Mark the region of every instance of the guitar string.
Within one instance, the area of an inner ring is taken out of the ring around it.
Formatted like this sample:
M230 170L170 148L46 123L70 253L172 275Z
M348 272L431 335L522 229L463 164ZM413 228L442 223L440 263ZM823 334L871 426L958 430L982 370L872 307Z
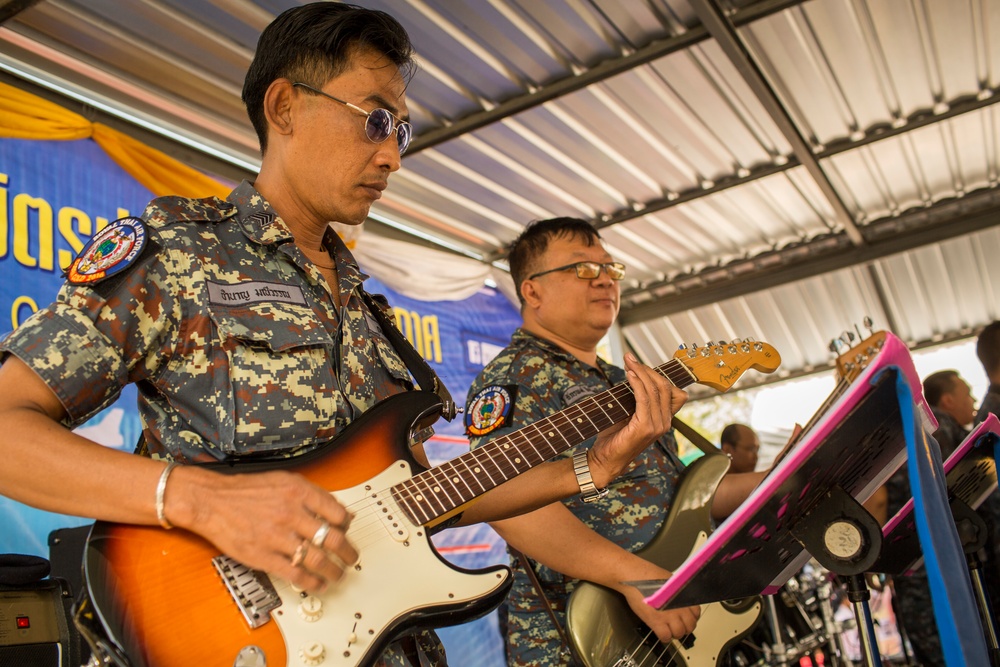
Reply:
M476 461L478 470L485 471L493 487L498 485L490 471L496 472L506 481L527 469L519 458L511 459L504 444L491 448L503 456L499 465L492 451L483 447L414 476L387 489L372 493L348 507L355 515L351 530L352 543L358 548L371 544L372 535L394 539L390 534L390 529L377 514L386 514L386 521L398 521L397 516L389 520L388 505L379 505L375 495L384 496L383 504L394 496L393 489L399 492L393 503L416 528L444 515L488 490L477 475L452 477L444 469L455 470L457 465L462 465L471 473L470 459ZM597 396L575 405L544 421L556 427L560 421L569 424L583 440L589 437L576 426L585 417L598 433L634 411L634 392L627 383L621 383ZM535 457L528 457L523 447L514 446L514 452L528 459L529 467L533 467L572 446L560 428L553 429L547 438L542 432L542 426L536 423L507 436L507 440L515 441L521 437L530 448ZM653 369L678 386L685 386L693 381L693 374L678 359L673 359ZM584 413L582 406L590 403L599 410L599 416L604 418L601 423ZM464 493L457 485L467 479L475 479L480 488L478 492L466 483ZM556 449L552 444L552 435L559 435L565 446ZM450 503L445 503L441 498L446 486L451 486ZM612 401L606 404L608 408L618 407L617 413L612 409L609 415L602 404L605 396ZM431 511L422 511L423 516L413 516L422 505L431 505ZM568 416L572 408L579 414L575 422ZM551 450L546 457L539 449L540 444ZM481 459L486 456L491 466ZM421 483L425 484L423 492L419 488ZM543 436L537 440L532 434ZM439 507L434 509L434 500Z
M456 491L460 490L449 480L441 480L441 468L449 463L454 467L453 461L418 474L387 489L369 492L365 498L347 507L356 515L349 534L355 548L369 547L383 539L397 539L390 534L391 528L377 514L383 513L388 521L398 522L398 517L389 514L387 505L377 505L379 496L384 504L393 498L393 503L418 530L425 523L405 510L406 500L411 506L432 505L432 513L424 512L425 522L443 515L479 494L470 493L468 500L460 493L455 494L463 502L455 502L453 496L450 508L441 498L442 493L446 493L441 481L446 481ZM486 456L505 481L522 472L523 464L517 459L511 460L502 443L488 450L488 445L458 457L464 461L470 458L477 459ZM510 435L523 437L536 454L532 467L546 460L561 450L551 447L552 436L545 437L540 426L534 423ZM620 384L605 392L614 401L605 404L609 409L616 405L623 418L630 411L621 401L634 393L627 384ZM610 416L599 400L594 402L607 424L597 427L599 431L615 423L615 411ZM572 444L557 427L549 433L560 435L567 448ZM547 457L538 450L537 444L547 445L552 451ZM558 413L545 421L550 422L567 419L566 414ZM583 418L587 416L577 404L563 412L579 412ZM503 457L498 464L491 450L497 450ZM404 502L398 504L393 489L398 491ZM515 447L515 452L525 456L524 449ZM424 493L418 488L424 482ZM433 508L434 500L440 508ZM580 434L579 428L573 427ZM596 420L588 418L592 423Z
M414 476L387 489L372 493L347 507L355 516L349 534L356 547L368 546L382 539L397 539L390 534L391 526L386 525L385 521L398 522L398 518L388 513L393 507L402 512L418 532L429 521L444 515L488 490L476 474L468 477L477 480L480 488L477 492L466 483L464 493L456 484L467 479L461 475L451 479L444 470L445 465L455 470L456 461L470 471L469 458L478 462L477 469L485 471L493 487L498 485L481 456L488 457L494 471L506 481L527 469L519 458L512 460L507 454L505 445L492 448L502 455L505 462L498 464L492 452L481 448ZM620 383L600 395L570 408L590 403L599 410L607 423L600 425L579 409L578 424L585 416L598 433L634 411L634 392L627 383ZM534 454L529 469L573 445L558 427L547 438L543 435L539 442L533 439L532 433L541 434L541 427L536 423L507 436L508 440L523 438ZM693 381L693 374L677 358L653 369L678 386L685 386ZM429 498L441 507L421 517L410 514L421 505L420 500ZM567 415L568 409L542 421L555 422L560 420L571 425L580 437L588 438ZM621 413L609 415L601 404L605 395L614 402L606 404L610 409L616 404ZM441 499L442 493L446 493L442 481L453 489L450 506ZM551 443L553 433L560 436L565 446L556 449ZM537 448L540 443L553 450L547 457ZM392 506L380 505L377 497L385 496L381 503L392 501ZM522 448L515 447L515 453L527 456ZM425 482L424 493L419 492L420 482ZM384 522L378 516L379 512L387 516ZM410 488L417 488L416 494Z
M672 360L655 370L665 375L676 384L687 384L691 383L690 374L682 368L677 368L682 365L676 360ZM499 467L497 471L503 475L505 481L513 476L507 473L513 472L514 475L520 474L520 461L510 461L510 460L503 448L496 448L507 459L509 465ZM623 407L621 403L621 398L626 398L633 393L627 384L620 384L605 392L618 403L620 408ZM430 477L435 478L435 482L440 483L444 478L437 477L444 474L443 467L450 463L454 464L455 458L451 462L447 462L441 466L430 471ZM470 500L478 494L469 488L470 494L466 497L459 493L460 502L453 505L449 510ZM526 432L531 428L527 427L521 430L526 433L517 432L513 435L521 434L527 438L528 444L534 447L534 443ZM545 460L562 450L555 450L547 456L541 457L531 465L536 465L543 460ZM409 489L404 486L402 493L406 500L411 500L411 495ZM572 446L562 433L558 428L555 432L563 438L567 446ZM610 419L608 424L598 427L597 431L602 430L617 420ZM561 413L557 413L555 417L567 422L567 417ZM469 467L464 462L468 459L458 457L459 462ZM480 493L485 492L485 489L480 481L479 485L482 487ZM427 515L422 519L434 518L434 515ZM413 485L419 484L419 480L413 479ZM622 417L626 416L631 411L630 407ZM581 436L584 435L574 425L574 427ZM543 437L542 444L548 444ZM495 487L496 481L490 476ZM683 375L677 372L677 370L683 371ZM533 430L537 431L540 429L536 426ZM595 402L596 407L600 407L600 404ZM448 480L450 484L452 480ZM671 366L674 368L667 368ZM461 482L461 475L459 479ZM535 450L537 454L537 448Z

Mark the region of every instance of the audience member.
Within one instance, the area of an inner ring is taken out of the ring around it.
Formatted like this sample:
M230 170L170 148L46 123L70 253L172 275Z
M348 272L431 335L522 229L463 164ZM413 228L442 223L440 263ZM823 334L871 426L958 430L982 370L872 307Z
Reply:
M732 423L725 427L720 437L720 443L722 451L730 456L731 462L730 473L747 473L755 471L757 464L760 445L759 439L755 431L747 425L736 423Z

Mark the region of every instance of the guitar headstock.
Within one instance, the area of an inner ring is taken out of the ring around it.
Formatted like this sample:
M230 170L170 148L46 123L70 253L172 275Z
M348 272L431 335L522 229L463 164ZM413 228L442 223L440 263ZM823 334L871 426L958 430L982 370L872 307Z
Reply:
M748 340L736 340L730 343L722 342L715 344L710 343L703 347L683 347L675 353L674 358L682 362L695 378L695 382L711 387L721 392L727 391L746 370L751 368L763 373L770 373L777 369L781 362L780 356L773 346L763 342Z
M839 354L835 361L837 376L848 382L853 381L871 362L885 344L886 336L886 331L871 332L869 336L856 345L850 348L845 352ZM831 349L836 352L840 352L835 341L831 343Z

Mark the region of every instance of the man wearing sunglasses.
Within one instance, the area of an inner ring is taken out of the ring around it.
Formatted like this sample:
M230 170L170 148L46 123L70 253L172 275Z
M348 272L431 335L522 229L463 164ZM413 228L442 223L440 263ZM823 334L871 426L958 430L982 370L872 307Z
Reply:
M352 515L329 492L299 475L274 471L227 475L189 464L257 457L285 458L315 450L381 399L414 388L408 370L361 299L364 275L329 223L361 224L397 169L411 137L404 91L415 66L409 35L397 21L385 13L340 3L318 2L282 12L262 33L244 84L243 99L260 143L263 162L256 180L243 182L225 199L157 198L140 216L113 222L81 251L57 300L0 342L0 419L5 427L0 449L0 493L44 509L121 523L183 528L197 534L240 563L275 575L304 591L317 592L337 584L360 554L345 537ZM139 456L104 448L69 431L114 400L127 383L137 384L144 440ZM401 665L443 661L442 650L432 632L389 645L379 664Z
M647 605L638 589L622 582L668 578L670 572L633 554L652 540L668 512L682 468L670 430L670 420L683 401L673 401L656 432L646 438L638 454L621 476L607 474L598 444L608 431L567 451L556 460L575 464L579 494L524 514L490 523L512 549L515 581L506 606L506 645L510 666L548 667L574 665L565 640L565 604L580 579L597 583L622 593L633 611L664 641L691 633L701 612L697 607L658 611ZM621 282L627 269L610 255L596 230L586 220L558 218L533 222L509 247L509 267L520 297L523 325L513 334L510 344L485 367L469 390L466 408L468 431L474 448L512 432L629 379L640 364L627 353L624 370L600 359L596 350L618 315ZM728 475L717 491L712 513L724 517L748 495L762 475ZM504 409L494 408L498 394Z
M277 471L225 475L191 463L234 462L253 457L287 458L317 450L379 401L413 388L413 378L364 298L364 275L329 223L361 224L397 169L412 135L404 92L414 67L410 40L401 25L387 14L342 3L321 2L290 8L264 29L245 80L243 98L261 145L262 165L255 182L242 182L226 199L162 197L150 203L141 217L119 219L94 236L71 266L58 299L0 342L0 461L0 493L39 508L118 523L182 528L198 535L241 564L273 574L306 593L336 586L361 556L346 534L352 515L331 494L300 475ZM628 435L604 439L602 475L616 475L636 453L634 445L665 429L675 396L651 370L635 364L633 381L640 404ZM97 445L69 431L115 400L128 383L137 384L144 439L138 457ZM522 476L535 481L477 502L477 520L495 519L536 508L575 492L576 477L569 463L539 466ZM443 651L433 632L422 631L389 644L378 665L444 664ZM390 314L384 298L373 306Z

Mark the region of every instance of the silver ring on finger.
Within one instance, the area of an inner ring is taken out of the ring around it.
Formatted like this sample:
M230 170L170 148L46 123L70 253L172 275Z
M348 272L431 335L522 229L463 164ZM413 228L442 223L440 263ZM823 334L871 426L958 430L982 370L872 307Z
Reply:
M302 565L309 547L309 540L303 540L297 547L292 555L290 560L292 567L298 567Z
M331 529L331 524L324 520L314 534L311 540L312 544L320 548L322 548L324 542Z

